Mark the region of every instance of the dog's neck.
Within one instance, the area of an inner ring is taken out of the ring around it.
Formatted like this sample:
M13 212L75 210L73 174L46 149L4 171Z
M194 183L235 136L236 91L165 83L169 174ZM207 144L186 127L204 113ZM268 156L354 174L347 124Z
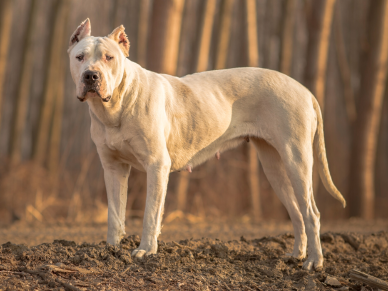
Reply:
M135 102L137 95L133 93L137 90L137 86L138 82L136 81L137 77L135 71L130 69L131 63L127 58L125 61L123 77L118 87L115 88L111 98L108 102L103 102L101 98L91 98L87 100L90 110L97 119L106 126L111 127L120 127L121 121L121 117L123 113L124 109L130 109L131 105ZM130 98L124 98L128 95L131 95Z

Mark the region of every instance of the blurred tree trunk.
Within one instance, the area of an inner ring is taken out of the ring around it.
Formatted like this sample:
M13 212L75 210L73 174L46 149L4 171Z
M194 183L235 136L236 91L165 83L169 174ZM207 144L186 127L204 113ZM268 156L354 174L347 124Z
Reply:
M260 22L262 27L262 44L260 44L263 52L259 60L263 67L274 70L280 70L280 64L282 52L282 43L283 23L286 11L284 11L283 6L285 2L278 0L272 0L262 4L264 9L263 14L263 18ZM287 219L288 215L283 205L273 190L271 185L266 176L262 167L259 166L260 198L263 204L267 205L262 207L262 216L267 218L280 219Z
M343 34L342 22L341 15L341 11L339 3L337 3L335 11L334 28L335 34L335 44L339 70L342 80L344 91L344 96L347 114L350 125L356 120L356 107L351 80L351 72L349 63L346 51L345 42Z
M12 19L13 12L12 9L12 0L3 0L0 4L0 63L0 127L1 129L2 110L2 106L4 90L5 73L6 71L8 54L8 50L11 37Z
M110 30L112 30L119 26L121 24L120 19L120 13L123 8L123 0L115 0L110 3L112 3L111 6L112 10L111 15L111 21ZM147 2L146 0L145 2Z
M297 0L287 0L284 11L283 15L282 41L281 39L281 50L280 71L285 74L290 76L291 74L292 57L293 51L294 32L296 12Z
M203 18L201 24L200 32L199 45L197 57L196 72L206 71L208 67L210 47L211 47L211 39L212 35L215 12L217 1L215 0L207 0L205 6L203 14Z
M282 2L278 0L270 0L272 1L267 1L265 11L265 26L264 41L265 41L262 60L263 67L274 70L279 70L280 50L281 26L282 17L281 12Z
M18 91L15 104L15 109L13 115L10 144L10 152L12 164L18 164L21 160L21 148L22 137L26 120L29 94L31 89L31 85L33 64L33 51L32 49L33 39L35 35L34 30L39 11L37 8L37 0L31 0L30 9L28 17L27 26L24 39L25 43L23 45L22 66Z
M62 38L62 46L58 47L58 75L54 94L55 100L53 119L51 130L49 150L49 157L48 166L51 173L57 173L60 159L61 134L62 126L63 109L66 75L66 64L67 58L66 49L67 51L66 41L68 37L65 33L65 27L68 22L68 18L70 7L72 0L62 0L62 1L58 17L59 24L56 24L62 28L56 31L55 38Z
M234 0L223 0L221 3L221 18L219 32L215 65L215 70L227 68L226 67L227 56L229 51L229 44L231 32L231 25L233 12L233 8Z
M203 11L200 32L198 51L197 55L196 70L197 72L206 71L208 66L212 32L213 28L214 17L217 0L207 0ZM177 199L177 210L182 211L186 208L187 200L187 193L190 180L189 176L189 172L185 172L180 173L178 180L177 191L176 195Z
M309 32L309 38L307 50L307 58L305 72L305 85L317 99L321 109L322 115L324 117L324 104L327 64L328 52L333 14L334 5L336 0L314 0L310 8L309 19L308 23L310 27ZM314 163L313 174L313 193L318 193L319 185L320 183L318 171Z
M179 49L181 25L184 5L185 0L154 0L152 11L152 19L148 61L148 65L149 69L160 73L166 73L171 75L175 75L177 70L178 55ZM177 189L177 205L178 209L183 209L185 205L188 182L187 172L182 172L179 178Z
M47 64L47 75L46 77L44 94L40 112L39 121L37 132L37 138L35 144L33 155L34 160L39 164L43 164L45 161L49 137L51 122L53 115L55 101L55 97L61 82L63 82L62 65L61 67L62 57L64 52L63 49L66 45L64 36L66 19L69 7L69 0L59 0L54 7L55 11L54 12L55 14L53 18L53 28L50 43L49 56L49 60Z
M295 35L295 26L296 16L297 0L287 0L283 10L282 17L281 45L280 56L280 71L286 75L291 76L292 72L292 67L293 51ZM280 211L277 211L280 213L285 213L285 208L280 206L281 202L280 200L275 198L276 199L274 205L278 206ZM286 213L285 217L288 217Z
M150 70L160 73L164 73L172 75L176 74L179 46L181 26L184 3L184 0L154 0L152 12L152 19L149 51L148 66Z
M147 47L148 35L150 16L150 11L151 1L149 0L142 0L140 4L140 14L139 18L138 37L137 43L138 51L137 61L140 66L145 67L146 67L147 63L146 64L147 52Z
M247 35L247 44L248 62L248 66L253 67L257 67L259 63L258 39L257 22L256 0L245 0L246 25Z
M376 150L376 146L381 116L381 112L384 93L387 70L388 48L388 0L376 0L371 2L368 27L369 37L369 42L365 65L361 81L361 88L358 115L355 125L353 137L353 145L351 157L350 176L350 186L349 191L352 198L349 202L351 216L359 216L365 219L370 219L374 218L374 211L375 191L374 187Z
M183 16L184 20L182 23L181 34L183 36L180 42L179 49L178 63L177 72L177 76L184 76L188 74L193 73L196 65L196 59L193 55L193 51L198 47L198 24L200 21L202 14L202 2L195 0L186 0L184 8Z
M257 24L257 17L256 0L246 0L245 3L247 43L248 65L250 67L257 67L259 63L258 39ZM262 219L262 209L259 189L260 189L258 156L255 148L253 144L249 144L249 153L248 157L249 161L249 180L251 196L253 217L255 221Z
M310 25L308 46L307 53L307 60L305 72L305 83L306 85L318 100L322 113L324 110L324 101L326 77L327 60L333 14L334 5L336 0L314 0L311 7L309 23Z

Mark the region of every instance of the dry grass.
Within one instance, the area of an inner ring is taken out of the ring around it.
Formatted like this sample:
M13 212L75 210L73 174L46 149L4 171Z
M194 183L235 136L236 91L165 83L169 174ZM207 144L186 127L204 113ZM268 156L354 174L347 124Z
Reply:
M102 223L107 221L107 202L103 172L97 153L93 151L78 159L67 159L66 150L57 170L51 171L32 162L25 162L15 166L6 160L2 161L0 168L0 224L8 224L18 221L24 221L29 223L40 222L51 222ZM165 216L170 220L177 218L183 218L192 221L199 221L206 217L240 217L244 215L251 215L251 201L247 177L248 169L246 151L246 146L242 149L236 149L222 154L220 160L213 159L195 169L190 176L186 207L180 213L176 212L176 189L178 173L171 173L167 194L165 209ZM128 185L127 217L142 217L144 212L146 193L146 174L132 169ZM278 219L288 219L282 206L278 204L276 196L271 194L271 189L263 179L261 190L262 204L271 207L263 211L265 218Z

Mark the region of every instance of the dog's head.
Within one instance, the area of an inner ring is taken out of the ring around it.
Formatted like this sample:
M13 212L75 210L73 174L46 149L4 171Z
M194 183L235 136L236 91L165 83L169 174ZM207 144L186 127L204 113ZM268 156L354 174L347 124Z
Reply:
M69 44L68 52L70 59L70 64L71 74L76 86L77 98L82 102L90 98L100 98L105 102L109 102L112 96L114 89L119 86L124 74L124 60L128 56L129 46L129 42L125 33L125 29L122 25L118 27L110 34L106 37L95 37L91 36L91 25L89 19L81 23L71 36Z

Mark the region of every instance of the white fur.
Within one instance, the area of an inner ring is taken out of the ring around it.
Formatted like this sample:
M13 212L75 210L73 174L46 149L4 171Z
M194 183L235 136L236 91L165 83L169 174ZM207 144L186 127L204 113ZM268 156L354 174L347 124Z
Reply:
M97 70L104 76L100 97L112 96L109 102L103 102L97 94L87 93L85 97L90 108L92 138L97 148L105 173L105 179L108 197L108 244L118 244L125 231L125 211L127 192L127 181L131 167L147 172L147 195L143 226L143 233L140 245L132 254L137 257L157 253L157 240L160 230L169 172L191 169L219 153L243 143L248 136L256 147L265 172L275 191L289 212L295 230L295 244L292 256L304 259L308 240L308 258L304 265L305 269L322 269L323 259L319 236L319 212L316 207L312 190L313 151L316 155L322 180L330 193L345 205L345 201L333 184L328 169L324 144L321 112L313 95L298 82L278 72L259 68L240 68L199 73L179 78L148 71L127 59L116 41L108 38L85 36L69 48L72 75L77 87L82 88L82 73L89 69ZM115 61L107 62L103 57L106 52L113 55ZM83 52L87 56L82 63L74 57ZM83 90L77 89L77 94L81 94Z

